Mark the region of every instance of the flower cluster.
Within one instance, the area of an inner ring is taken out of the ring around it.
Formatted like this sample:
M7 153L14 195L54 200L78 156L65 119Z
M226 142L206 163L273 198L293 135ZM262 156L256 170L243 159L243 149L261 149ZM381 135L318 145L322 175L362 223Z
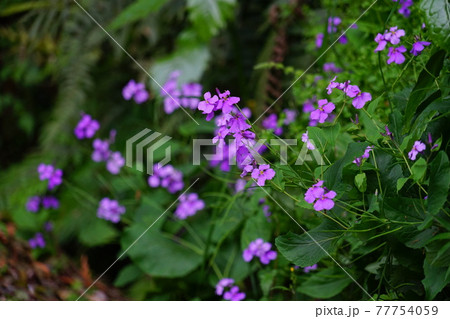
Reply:
M418 154L418 153L422 152L426 149L426 145L420 141L415 141L413 146L411 150L408 154L409 159L413 161L415 161Z
M179 200L180 202L177 207L174 214L179 219L185 219L196 214L198 210L202 210L205 206L205 204L203 200L199 199L197 194L195 193L191 193L189 194L184 194L180 196Z
M396 2L400 1L399 2L401 6L398 11L401 14L406 17L409 17L411 13L410 9L408 8L411 7L413 4L413 0L392 0L392 1Z
M44 209L58 209L59 207L59 202L57 198L53 196L43 196L42 198L39 196L33 196L28 199L28 200L26 204L26 210L30 212L35 213L39 211L41 204Z
M240 301L244 299L245 299L246 295L244 292L240 292L238 286L233 286L234 282L234 279L230 278L223 278L217 283L216 288L216 294L220 296L224 295L223 296L225 300L236 301ZM229 290L225 290L229 288Z
M44 164L42 163L38 166L37 171L38 171L40 180L48 180L48 189L51 190L62 183L62 177L63 173L61 169L57 169L53 166L49 164Z
M305 201L311 204L314 203L314 209L317 211L326 210L331 210L334 206L334 202L332 199L336 196L336 192L330 191L323 186L324 181L319 179L318 183L314 184L312 187L307 190L304 196Z
M114 142L115 131L112 131L110 135L110 139L108 140L95 139L93 142L93 149L92 157L93 161L98 162L106 162L106 168L110 173L115 175L119 173L121 168L125 165L125 160L119 151L114 152L109 149L110 144Z
M168 79L161 89L161 95L164 99L164 111L168 114L172 113L181 106L192 109L196 109L199 102L199 98L202 92L202 85L198 83L186 83L181 86L181 91L178 87L178 80L180 75L180 71L176 70L170 74Z
M130 80L123 89L122 91L122 95L125 100L129 100L133 98L134 100L137 104L141 104L148 100L150 94L146 91L144 83L138 83L133 80Z
M34 237L29 239L28 241L31 248L34 249L40 247L40 248L44 248L46 245L44 238L42 234L43 233L37 232Z
M277 251L271 250L272 244L268 242L264 242L264 239L259 238L250 243L248 247L243 251L243 257L244 261L249 262L255 257L259 258L262 264L269 264L271 260L275 260L277 257Z
M267 129L268 130L273 130L274 134L279 135L280 135L284 132L283 131L282 127L278 126L278 116L275 114L271 114L264 119L263 118L262 124L263 128Z
M100 126L98 121L93 119L90 115L86 114L82 114L82 118L81 119L78 123L74 130L74 133L77 138L80 139L92 138L100 127Z
M334 16L336 17L329 17L328 20L327 27L327 31L330 35L331 34L338 32L339 26L341 25L342 21L340 17ZM323 33L319 33L316 37L316 48L321 48L323 44L324 35ZM345 34L344 34L339 37L338 43L344 44L348 43L348 40ZM350 28L357 28L357 24L353 24Z
M296 118L298 114L297 110L285 109L283 111L285 117L284 120L283 124L286 125L288 125L295 121Z
M357 109L363 108L366 103L372 100L371 94L366 92L362 92L357 85L351 85L349 80L343 83L340 83L335 81L337 77L335 76L330 82L327 88L327 93L330 94L332 93L333 89L338 89L344 92L348 97L352 98L352 105ZM319 103L320 106L320 100Z
M119 205L118 201L107 198L103 198L99 203L99 206L97 212L97 217L101 218L102 219L108 220L114 223L118 223L120 220L120 216L125 213L126 210L124 206Z
M342 71L342 69L336 66L335 63L331 62L327 62L329 63L324 63L323 67L323 71L327 73L341 73Z
M217 89L217 95L213 95L209 92L204 93L204 101L199 102L198 109L206 115L206 120L209 121L218 113L215 122L217 126L216 135L213 139L213 143L216 143L219 150L227 147L226 137L231 136L234 138L231 151L236 154L237 166L243 169L241 177L243 177L250 173L252 177L256 179L259 186L264 186L266 180L270 180L275 176L275 172L266 164L259 165L251 152L262 152L265 148L260 146L257 150L253 149L256 143L255 138L255 134L250 130L251 126L247 122L247 118L251 115L248 110L244 109L242 111L234 105L240 101L240 97L233 97L228 89L222 93ZM273 127L273 117L269 122L270 126Z
M368 159L370 155L370 152L373 148L373 146L368 146L365 150L362 156L355 158L356 159L352 162L354 163L358 166L360 166L362 163L363 159Z
M160 167L157 163L153 167L153 174L148 179L148 183L150 187L155 188L160 186L167 189L171 193L175 193L183 188L184 184L182 178L183 180L183 174L179 171L175 169L172 165L167 165Z

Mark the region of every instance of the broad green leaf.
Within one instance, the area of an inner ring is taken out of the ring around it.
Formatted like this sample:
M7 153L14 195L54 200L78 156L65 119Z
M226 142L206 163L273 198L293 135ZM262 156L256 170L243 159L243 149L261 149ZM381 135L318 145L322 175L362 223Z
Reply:
M450 167L449 160L447 155L444 151L440 151L435 158L430 164L430 178L428 190L427 208L429 213L433 215L437 214L440 210L446 201L448 196L450 183Z
M142 272L139 268L132 264L129 265L121 269L114 282L115 287L122 287L134 281L140 277L143 273Z
M408 180L409 178L402 177L397 180L397 193L402 189L404 185Z
M261 269L258 273L259 281L261 289L263 293L263 296L267 297L273 284L277 271L276 269Z
M334 268L332 269L326 269L319 272L313 274L297 288L297 292L302 293L314 298L324 299L328 299L333 297L340 293L344 289L351 283L352 283L352 279L339 268Z
M360 192L365 192L367 188L367 178L365 173L361 173L356 175L354 181L356 186Z
M438 44L442 48L450 48L450 35L449 31L450 27L450 5L448 0L422 0L420 4L421 11L424 11L426 19L426 24L427 28L431 29L431 35L434 43Z
M136 0L122 11L112 22L109 26L112 29L117 29L126 25L137 21L146 17L150 14L158 11L168 0Z
M442 267L433 265L432 262L436 254L427 250L426 258L425 258L423 266L425 277L422 281L422 283L424 286L427 300L432 300L450 281L447 275L448 267Z
M416 182L422 179L425 174L427 168L427 164L424 158L420 157L414 164L411 168L412 174L412 179Z
M117 235L117 230L112 226L110 222L101 219L95 218L97 219L93 219L82 228L79 238L82 243L87 246L95 246L105 244L111 242Z
M381 122L376 119L370 119L368 115L364 112L360 112L359 116L364 126L367 138L371 143L375 143L381 136L379 127L384 128ZM373 118L374 111L380 102L383 101L384 97L385 96L381 95L371 102L368 107L368 113L372 115Z
M266 217L264 216L261 205L261 209L253 216L247 219L241 233L241 248L243 249L247 248L250 243L251 242L258 238L262 238L264 241L268 241L271 237L272 232L271 231L271 226L272 224L268 222Z
M199 266L202 260L202 255L183 244L183 242L173 235L167 234L151 228L143 235L148 226L143 224L135 224L126 229L122 238L121 243L123 250L127 249L135 240L142 236L127 252L128 255L139 268L147 274L152 276L172 278L181 277L189 273Z
M433 102L428 98L434 93L436 88L435 79L439 74L442 69L443 64L446 53L444 50L440 50L431 56L424 70L420 73L416 84L411 93L405 110L404 121L405 125L403 131L405 134L411 126L411 122L419 106L424 109L429 103Z
M337 242L343 233L339 231L343 229L338 225L329 221L325 221L316 228L306 233L299 235L290 232L284 235L278 236L275 241L277 248L284 257L295 264L302 267L311 266L332 252Z

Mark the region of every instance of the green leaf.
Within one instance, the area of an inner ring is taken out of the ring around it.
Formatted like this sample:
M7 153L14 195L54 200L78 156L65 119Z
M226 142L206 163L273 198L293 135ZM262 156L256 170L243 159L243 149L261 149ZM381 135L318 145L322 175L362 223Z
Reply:
M38 9L51 6L52 5L50 1L39 1L33 0L35 1L30 1L22 3L13 4L7 7L0 10L0 16L7 16L16 14L35 9Z
M402 189L404 185L407 181L409 178L404 177L397 179L397 193Z
M374 119L374 120L370 119L368 115L364 112L360 112L360 119L364 126L366 135L368 140L372 143L375 143L378 139L382 137L380 133L380 131L378 127L384 127L384 125L380 122L379 121ZM384 97L385 96L381 95L378 97L369 104L368 109L368 113L372 115L372 119L373 117L374 111L375 109L381 101L383 101Z
M417 182L422 179L425 174L427 168L427 164L424 158L422 158L422 157L418 159L411 168L412 174L411 176L414 181Z
M338 225L329 221L325 221L320 225L306 234L298 235L290 232L285 235L278 236L275 241L277 247L281 254L283 254L286 259L301 267L311 266L332 252L337 242L343 233L337 230L344 230Z
M299 292L307 295L314 298L324 299L328 299L333 297L340 293L344 289L351 283L352 283L352 279L340 269L336 268L331 269L326 269L319 272L315 273L300 285L297 290Z
M271 223L269 223L263 213L261 208L255 215L247 219L241 233L241 248L243 249L247 248L250 243L251 242L258 238L262 238L264 241L268 241L271 237L272 232L271 231Z
M428 98L435 92L434 87L436 86L435 79L439 74L442 69L444 60L446 53L444 50L440 50L431 56L426 65L426 66L419 75L417 82L413 89L411 93L405 110L404 121L405 125L403 131L405 134L411 126L411 122L419 105L423 108L428 104L432 102Z
M446 276L449 267L443 267L435 266L431 263L434 258L435 254L428 251L423 265L425 277L422 281L422 283L424 286L427 300L432 300L450 281L448 276Z
M114 282L115 287L122 287L134 281L140 277L143 273L142 272L139 268L132 264L121 269L117 277Z
M262 269L258 272L258 276L260 284L261 289L264 297L267 297L273 284L277 271L276 269Z
M202 261L202 255L183 244L183 242L172 235L163 233L151 228L134 245L127 253L136 265L144 272L149 275L160 277L172 278L185 276L199 266ZM144 233L148 226L143 224L135 224L125 230L121 243L123 250L127 249L132 243Z
M444 151L440 151L435 158L430 164L430 178L428 190L427 208L429 213L433 215L437 214L443 206L447 199L449 191L450 181L450 167L449 160L447 155Z
M92 220L83 227L79 236L80 241L87 246L95 246L105 244L111 242L117 235L117 230L112 226L110 222L96 218Z
M112 30L117 29L133 22L135 22L146 17L150 14L158 11L168 0L136 0L122 11L112 22L109 26Z
M450 35L449 31L450 27L450 3L446 0L423 0L420 4L420 8L424 11L426 19L426 25L431 31L431 35L434 43L438 44L442 48L450 48Z
M187 6L189 13L189 19L192 23L196 31L201 38L206 41L210 40L210 38L216 35L219 31L225 27L227 20L233 17L236 0L187 0Z
M367 181L366 174L364 173L360 173L355 176L354 181L356 186L360 192L365 192L367 188Z

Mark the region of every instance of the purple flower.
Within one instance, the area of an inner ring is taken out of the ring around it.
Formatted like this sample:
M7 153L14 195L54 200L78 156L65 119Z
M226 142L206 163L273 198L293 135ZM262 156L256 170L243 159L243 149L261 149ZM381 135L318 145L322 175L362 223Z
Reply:
M59 202L57 198L53 196L46 196L42 198L42 205L44 209L58 209L59 207Z
M33 196L29 198L26 204L26 210L30 212L35 213L39 211L40 205L41 200L39 196Z
M165 188L171 193L175 193L183 188L184 184L182 180L183 176L181 172L177 170L171 165L167 165L160 167L157 163L153 167L153 175L149 177L148 182L150 187L156 188L160 186Z
M254 168L252 172L251 177L257 181L257 185L262 186L264 186L266 180L272 180L275 175L275 171L269 167L271 166L267 164L263 164L258 167L259 168Z
M216 294L220 296L223 295L225 288L227 288L231 287L234 283L235 282L234 279L230 278L222 278L216 285Z
M303 112L305 113L309 113L315 110L314 103L317 101L315 100L317 99L313 98L305 101L303 105Z
M180 101L182 106L192 109L196 109L200 101L199 97L201 96L202 89L202 85L198 83L189 83L182 85L181 91L183 96Z
M97 212L97 217L101 218L102 219L108 220L114 223L118 223L120 220L120 216L125 213L126 210L124 206L120 206L118 202L118 201L107 198L103 198L99 203L99 206Z
M52 175L49 179L48 185L48 189L51 190L62 183L62 177L63 173L61 169L55 169Z
M134 97L134 101L138 104L140 104L148 100L149 96L149 93L145 90L145 86L144 83L137 83L133 80L130 80L123 89L122 91L122 95L125 100L129 100Z
M423 151L426 149L426 145L420 141L415 141L413 146L411 150L408 154L409 159L413 161L415 161L418 154L418 153Z
M47 165L43 163L39 165L37 169L40 176L39 175L40 180L44 180L48 179L48 189L50 190L59 185L62 183L62 177L63 173L61 169L56 169L51 165Z
M285 118L283 123L286 125L288 125L295 121L296 118L298 113L296 110L286 109L284 109L283 112L285 114Z
M315 184L310 188L309 188L305 194L304 198L306 202L310 203L314 203L314 208L317 212L325 209L328 210L332 209L334 206L334 201L332 200L337 194L333 191L328 191L323 185L324 181L320 180Z
M178 79L180 75L180 71L176 70L170 74L168 79L164 85L160 92L161 96L164 97L164 111L168 114L173 113L176 109L180 107L180 102L179 97L181 94L178 88Z
M99 122L91 118L91 116L87 114L83 114L81 119L78 123L74 130L74 132L75 136L79 139L92 138L100 127Z
M388 41L393 45L399 44L400 42L400 37L404 36L405 35L405 31L403 29L399 29L399 31L397 26L396 26L389 28L389 32L386 32L384 35L384 39Z
M122 156L120 152L114 152L113 151L107 160L106 165L107 170L111 173L115 175L119 173L121 168L125 165L125 160Z
M334 62L330 62L328 63L324 63L323 67L323 71L325 72L338 73L342 72L342 69L337 67Z
M330 113L335 109L335 105L331 102L330 101L329 103L327 99L322 99L318 101L318 107L315 111L311 112L310 117L311 120L316 120L320 123L324 123L327 118L328 118L329 114Z
M197 211L202 210L205 206L204 201L200 199L198 199L198 195L195 193L191 193L189 194L184 194L180 196L179 200L180 202L175 211L174 215L179 219L186 219L187 217L195 215Z
M46 246L45 240L44 239L42 233L39 232L35 234L35 237L29 239L29 241L28 241L31 248L34 249L38 247L43 248Z
M247 181L244 179L238 179L237 181L236 179L235 188L234 186L235 193L237 193L241 192L245 190L245 185L246 187Z
M322 33L320 33L316 35L315 44L316 44L316 48L321 48L323 44L324 34Z
M41 163L38 167L37 170L39 174L39 178L40 180L44 180L48 179L52 176L54 169L54 168L52 165L48 164L49 165Z
M271 114L268 116L262 121L262 126L266 129L275 131L274 132L274 134L278 135L282 134L282 128L280 127L278 127L278 118L276 114Z
M387 44L387 42L384 36L380 33L378 33L374 40L374 41L378 43L378 45L374 52L383 51L385 48Z
M218 102L217 109L221 109L224 114L228 114L229 113L233 110L234 104L236 104L240 101L240 97L233 97L229 95L231 94L229 90L227 90L223 93L222 93L217 89L215 90L217 91L219 98L220 98Z
M204 101L199 102L198 106L198 110L203 111L203 114L207 114L207 116L206 120L209 121L214 115L214 110L219 99L216 95L212 96L210 92L206 92L204 95Z
M329 17L328 20L328 24L327 29L328 33L335 33L337 30L337 26L341 24L341 18L337 17Z
M311 266L304 267L303 270L304 273L308 273L313 270L315 270L319 267L317 266L319 265L315 264Z
M365 150L362 156L360 157L354 158L356 159L352 162L354 163L358 166L360 166L362 162L363 159L365 159L369 158L370 154L370 152L373 148L373 146L368 146Z
M328 86L327 87L327 94L331 94L334 88L340 88L340 83L335 81L337 77L336 75L330 82Z
M307 148L310 150L314 150L315 148L314 146L309 139L308 135L308 131L306 131L306 132L302 134L302 142L307 143Z
M389 50L387 63L390 64L393 62L394 62L397 64L402 64L405 60L405 58L402 53L406 52L407 51L405 47L404 46L401 46L397 47L390 47Z
M400 0L400 4L401 6L398 11L401 14L406 17L409 17L411 12L409 8L409 7L413 5L413 1L411 0ZM396 2L399 0L394 0L392 1Z
M275 260L277 256L277 252L272 250L272 244L268 242L264 242L264 239L259 238L250 243L248 247L243 251L243 257L244 261L249 262L255 257L259 258L262 264L269 264L271 260Z
M365 92L361 92L361 91L358 86L354 85L348 85L348 86L345 91L346 95L353 98L352 105L357 109L361 109L365 104L366 103L372 99L372 97L370 93Z
M418 56L424 50L425 46L429 46L431 43L432 42L422 41L418 41L414 43L410 52L411 53L415 56Z
M93 142L93 146L94 150L91 157L93 161L98 162L106 161L108 158L110 154L109 146L109 142L107 140L95 139Z
M238 286L233 286L229 291L225 292L223 296L225 300L236 301L240 301L244 299L245 299L246 295L244 292L240 292Z

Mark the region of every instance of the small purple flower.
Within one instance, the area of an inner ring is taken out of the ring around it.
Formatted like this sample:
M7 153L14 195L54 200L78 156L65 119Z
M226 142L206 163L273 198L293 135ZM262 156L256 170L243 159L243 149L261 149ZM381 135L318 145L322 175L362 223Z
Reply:
M305 192L304 198L306 202L312 204L314 201L322 196L324 192L323 185L324 181L320 180Z
M353 98L352 103L353 106L357 109L361 109L367 102L372 100L372 97L370 93L365 92L361 92L361 91L358 86L354 85L348 85L348 86L345 91L346 95Z
M309 99L304 102L303 107L303 112L305 113L309 113L315 110L314 104L316 101L316 99L314 97L313 99Z
M50 190L59 185L62 183L62 177L63 173L61 169L55 169L52 165L48 165L41 163L38 167L38 171L40 180L44 180L48 179L48 189Z
M269 164L263 164L258 167L259 168L254 168L252 172L251 177L257 181L257 185L262 186L264 186L266 180L272 180L275 175L275 170L271 169Z
M385 39L383 34L379 33L378 33L374 40L378 45L374 52L383 51L385 48L387 44L387 43L386 39Z
M315 148L313 144L311 142L308 135L308 131L306 131L306 132L302 134L302 142L307 143L307 148L310 150L314 150Z
M332 200L336 195L337 194L333 191L328 191L330 192L325 193L319 198L317 200L315 204L314 203L314 208L316 211L327 210L331 210L334 206L334 201Z
M179 219L185 219L196 214L198 210L202 210L205 206L204 201L198 198L198 195L195 193L191 193L189 194L184 194L180 196L179 200L180 202L178 206L175 211L174 215Z
M177 170L171 165L166 165L161 167L156 163L153 167L153 175L149 176L148 182L149 186L155 188L160 186L165 188L171 193L175 193L183 188L184 184L182 180L183 176L181 172Z
M34 235L36 236L32 238L28 241L31 248L34 249L40 247L40 248L44 248L46 245L45 241L43 237L42 233L39 232Z
M431 133L428 133L428 144L430 145L431 149L432 150L433 150L438 147L439 147L439 144L435 143L434 145L433 142Z
M51 190L62 183L62 177L63 173L61 169L55 169L52 175L49 179L48 185L48 189Z
M316 48L321 48L323 44L324 34L322 33L320 33L316 35L315 44L316 44Z
M204 112L201 114L207 114L207 121L209 121L214 115L214 110L219 99L217 95L212 96L210 92L206 92L204 95L204 101L199 102L198 107L199 110Z
M323 71L326 72L334 73L338 73L342 72L342 69L337 67L334 62L330 62L328 63L324 63L323 67Z
M148 100L149 96L149 93L145 90L145 86L144 83L137 83L133 80L130 80L125 87L124 87L122 91L122 95L125 100L129 100L134 97L134 101L138 104L140 104Z
M42 198L42 205L44 209L58 209L59 207L59 202L57 198L53 196L46 196Z
M26 204L26 210L30 212L35 213L39 211L41 200L39 196L33 196L29 198Z
M400 4L401 6L398 11L401 14L406 17L409 17L411 13L410 9L408 8L411 7L413 5L413 1L411 0L400 0ZM396 2L399 0L394 0L392 1Z
M278 127L278 118L276 114L271 114L265 118L262 122L262 126L266 129L271 130L273 130L274 134L278 135L282 134L282 128L280 127Z
M243 257L244 261L249 262L255 257L259 258L262 264L269 264L271 260L275 260L277 256L277 252L272 250L272 244L268 242L264 242L264 239L259 238L250 243L248 247L243 251Z
M327 210L331 210L334 206L334 201L332 200L337 194L333 191L329 191L323 187L323 181L319 179L318 183L314 184L311 188L309 188L305 194L304 198L306 202L310 203L314 203L314 208L316 211Z
M284 124L287 125L288 125L295 121L296 118L298 113L296 110L286 109L284 109L283 112L285 115Z
M245 299L246 295L244 292L240 292L238 286L233 286L229 291L225 292L223 296L225 300L236 301L240 301L244 299Z
M389 28L389 32L386 32L384 35L384 39L388 41L393 45L396 45L400 43L400 37L404 36L405 35L405 31L402 29L398 29L398 27L396 26Z
M182 97L180 101L182 106L192 109L196 109L200 101L199 97L201 96L202 90L202 85L198 83L189 83L182 85L181 90Z
M216 285L216 294L220 296L223 295L225 288L227 288L231 287L234 283L235 282L234 279L230 278L222 278Z
M431 43L432 42L422 41L418 41L414 43L410 52L412 54L415 56L416 56L420 55L423 50L424 50L425 46L429 46Z
M318 101L318 107L315 111L311 112L310 117L311 120L316 120L320 123L324 123L327 118L328 118L329 114L330 113L335 109L335 105L331 102L330 101L329 103L327 99L322 99Z
M390 64L393 62L394 62L397 64L402 64L405 60L405 58L402 53L406 52L407 51L405 47L404 46L401 46L397 47L390 47L389 50L387 63Z
M124 206L119 205L118 201L107 198L103 198L99 203L99 206L97 212L97 217L101 218L102 219L108 220L114 223L118 223L120 220L121 215L125 213L126 210Z
M365 159L369 158L370 154L370 152L373 148L373 146L368 146L365 150L362 156L360 157L354 158L356 159L352 162L354 163L358 166L360 166L362 162L363 159Z
M319 267L317 266L319 265L315 264L311 266L304 267L303 270L304 273L308 273L313 270L315 270Z
M109 146L109 142L107 140L95 139L93 142L93 146L94 150L91 157L93 161L98 162L106 161L108 158L110 154Z
M114 152L113 151L107 160L106 165L107 170L111 173L115 175L119 173L121 168L125 165L125 160L122 156L120 152Z
M413 146L411 150L408 154L409 159L413 161L415 161L418 154L418 153L423 151L426 149L426 145L420 141L415 141Z
M92 138L100 127L99 122L96 120L92 119L90 115L86 114L83 114L81 119L78 123L74 130L74 132L75 136L79 139Z
M44 180L48 179L52 176L54 169L54 167L53 166L49 164L45 164L41 163L38 167L37 170L39 174L39 178L40 180Z
M340 89L340 85L341 85L340 83L335 81L337 77L336 75L330 82L328 86L327 87L327 94L331 94L334 88L336 88Z
M239 103L240 99L239 97L235 97L231 96L231 94L229 90L227 90L223 93L221 93L217 88L216 90L217 92L220 99L219 99L217 107L218 110L222 110L223 114L227 114L231 112L233 109L235 104Z

